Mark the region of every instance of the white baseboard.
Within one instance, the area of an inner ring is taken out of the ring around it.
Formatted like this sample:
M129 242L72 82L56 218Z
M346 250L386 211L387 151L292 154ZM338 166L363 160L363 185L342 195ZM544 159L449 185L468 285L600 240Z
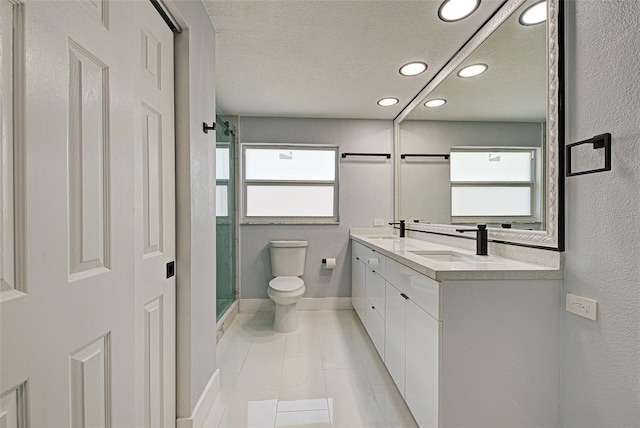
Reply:
M352 309L351 297L328 297L326 298L302 298L298 305L298 310L331 310ZM241 312L250 312L273 311L275 307L274 303L269 299L240 299L239 303Z
M351 303L351 297L327 297L325 298L302 298L298 305L298 310L333 310L352 309L353 307Z
M239 299L239 308L240 312L265 312L274 311L275 305L271 299Z
M220 370L217 369L207 384L194 409L190 417L186 418L178 418L176 422L176 428L203 428L208 415L214 405L217 396L220 390Z

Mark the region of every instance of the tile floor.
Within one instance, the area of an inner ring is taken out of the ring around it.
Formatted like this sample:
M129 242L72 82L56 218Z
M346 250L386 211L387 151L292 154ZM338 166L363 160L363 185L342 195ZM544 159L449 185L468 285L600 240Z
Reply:
M221 390L205 426L226 428L247 427L413 427L417 426L357 316L353 310L301 311L299 315L299 330L283 335L272 330L273 316L272 312L240 313L217 346L218 367L221 371Z

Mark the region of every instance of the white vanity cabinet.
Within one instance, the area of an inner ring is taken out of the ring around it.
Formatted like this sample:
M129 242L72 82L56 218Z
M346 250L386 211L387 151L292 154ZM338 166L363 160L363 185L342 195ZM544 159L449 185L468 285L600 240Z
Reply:
M352 253L352 303L381 357L384 358L385 346L385 282L384 275L387 258L382 255L358 243L353 242Z
M388 260L386 266L387 281L386 290L386 345L385 364L418 424L422 427L438 427L440 337L443 324L436 318L440 315L439 304L440 283L423 275L392 260Z
M471 275L463 268L456 272L441 270L436 266L421 272L404 264L407 249L422 245L414 240L395 245L389 243L371 243L371 249L353 239L353 304L400 392L420 427L435 427L556 426L558 415L559 350L560 282L561 273L550 268L547 279L537 279L536 266L515 275L502 270L509 262L504 261L493 271L484 267ZM431 279L440 275L446 276L438 281Z

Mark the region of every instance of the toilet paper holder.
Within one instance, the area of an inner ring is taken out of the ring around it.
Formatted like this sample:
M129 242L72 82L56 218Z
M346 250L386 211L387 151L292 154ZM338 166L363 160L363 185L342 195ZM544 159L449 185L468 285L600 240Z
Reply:
M324 265L326 269L331 269L335 268L336 262L337 261L333 258L329 259L325 258L322 259L322 264ZM329 260L333 263L330 263L334 266L329 266L327 263L328 259Z

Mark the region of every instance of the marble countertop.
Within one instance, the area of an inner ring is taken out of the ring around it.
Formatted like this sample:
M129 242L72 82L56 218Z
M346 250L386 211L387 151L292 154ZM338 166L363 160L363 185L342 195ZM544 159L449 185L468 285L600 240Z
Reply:
M494 255L484 256L477 256L474 251L470 251L465 249L427 241L409 238L399 238L396 233L383 229L376 231L352 230L350 235L353 240L362 244L391 259L431 278L438 281L457 280L507 280L518 279L533 280L562 279L562 270L554 267L520 261ZM448 253L453 254L454 261L438 261L428 255L424 257L414 252L423 252Z

